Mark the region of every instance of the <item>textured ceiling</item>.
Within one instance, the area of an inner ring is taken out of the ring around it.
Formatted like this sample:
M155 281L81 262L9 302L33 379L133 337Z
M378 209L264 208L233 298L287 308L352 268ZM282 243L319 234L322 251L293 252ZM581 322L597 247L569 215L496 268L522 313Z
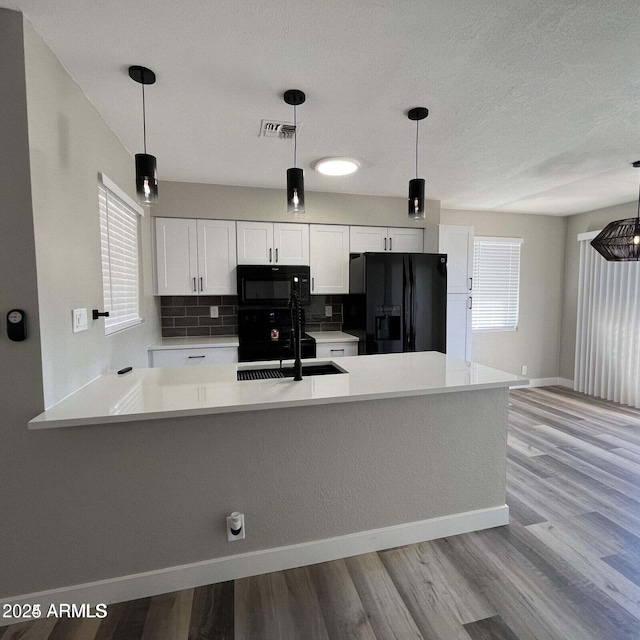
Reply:
M262 118L292 120L292 110L281 100L284 89L299 88L307 92L307 102L299 108L298 158L309 190L404 196L413 173L415 124L405 117L406 109L420 105L429 107L431 116L420 124L420 176L425 178L427 197L441 199L443 208L484 209L530 213L568 214L635 200L639 175L629 164L640 157L640 13L637 0L301 0L192 0L182 3L171 0L0 0L0 5L22 10L131 153L142 151L141 90L126 74L129 64L143 64L157 72L158 82L147 90L148 151L157 156L160 179L281 188L293 154L292 142L257 137ZM363 167L356 175L338 178L323 177L311 169L314 160L332 154L358 157Z

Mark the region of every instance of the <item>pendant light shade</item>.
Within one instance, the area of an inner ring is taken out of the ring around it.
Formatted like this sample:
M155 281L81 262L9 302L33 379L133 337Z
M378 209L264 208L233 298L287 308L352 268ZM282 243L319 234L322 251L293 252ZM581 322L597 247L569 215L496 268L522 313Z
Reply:
M136 186L138 202L143 205L153 205L157 203L158 199L158 191L157 166L156 157L147 153L146 144L146 114L144 86L154 84L156 80L155 72L143 66L135 65L129 67L129 76L136 82L142 85L143 129L143 135L144 153L136 154L135 158L136 172Z
M408 215L411 220L425 219L425 201L424 197L425 189L425 180L418 177L418 133L419 121L425 119L428 115L428 109L424 107L415 107L406 112L409 119L416 122L415 164L416 166L416 177L409 182L408 206Z
M293 89L285 91L284 96L284 101L293 107L294 115L294 167L287 169L287 212L296 214L305 212L304 177L302 169L296 167L297 157L297 120L296 107L305 102L306 97L303 91Z
M611 222L591 241L591 246L608 261L640 261L640 192L639 192L637 217ZM640 168L640 160L633 163L634 168Z

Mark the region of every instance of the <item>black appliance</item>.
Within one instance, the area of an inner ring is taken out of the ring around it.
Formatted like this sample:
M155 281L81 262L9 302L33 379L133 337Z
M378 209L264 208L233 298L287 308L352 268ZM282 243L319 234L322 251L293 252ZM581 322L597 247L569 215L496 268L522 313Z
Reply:
M237 269L237 280L238 302L239 306L257 306L273 308L286 307L290 298L292 291L297 291L301 304L310 304L310 267L302 265L297 266L239 265Z
M368 354L435 350L446 353L447 258L444 254L391 253L365 253L350 255L350 294L343 303L343 328L359 336L359 353Z
M280 308L263 308L255 307L238 309L238 334L239 344L238 357L240 362L267 360L294 359L294 347L291 337L291 311L287 306ZM304 333L304 323L301 341L301 358L315 358L316 354L315 340ZM303 322L305 320L303 308Z

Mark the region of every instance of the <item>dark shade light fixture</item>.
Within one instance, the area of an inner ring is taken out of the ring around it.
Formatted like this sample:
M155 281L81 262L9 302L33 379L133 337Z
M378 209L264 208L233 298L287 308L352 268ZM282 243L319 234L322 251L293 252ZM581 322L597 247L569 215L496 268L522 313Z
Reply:
M424 199L425 185L425 180L418 177L418 131L419 121L425 119L429 113L428 109L424 107L415 107L406 112L409 119L416 122L415 164L416 166L416 177L409 182L408 206L408 215L410 219L416 220L425 218L425 203Z
M640 189L639 191L637 217L611 222L591 241L591 246L608 261L640 261ZM632 166L640 169L640 161L635 161Z
M284 101L288 104L293 106L294 120L294 167L287 170L287 213L305 213L304 179L303 170L296 167L297 157L297 120L296 107L304 103L306 98L304 92L294 89L285 91L284 96Z
M145 97L144 87L155 83L156 79L155 72L145 67L136 65L129 67L129 76L135 81L142 85L143 129L143 133L144 153L135 155L136 175L136 182L137 198L139 203L145 205L153 205L157 203L158 199L158 186L156 157L147 153L146 142L146 120Z

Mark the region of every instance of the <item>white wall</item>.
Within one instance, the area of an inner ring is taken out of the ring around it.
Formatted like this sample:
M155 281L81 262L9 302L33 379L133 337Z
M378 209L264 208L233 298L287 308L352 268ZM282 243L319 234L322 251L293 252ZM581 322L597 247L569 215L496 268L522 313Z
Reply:
M491 212L443 210L441 212L441 224L462 225L473 225L477 236L522 237L519 320L517 331L507 332L472 333L472 357L473 361L520 375L522 365L528 365L528 378L557 377L560 343L560 328L562 285L565 243L566 219L562 217Z
M561 328L560 376L569 379L573 379L574 375L577 310L577 303L579 260L579 247L577 239L578 234L589 231L600 230L610 222L616 220L637 217L637 201L624 204L574 215L567 218L567 231L566 235Z
M146 323L109 336L104 336L104 320L93 321L90 316L92 309L103 309L97 182L98 173L103 172L129 194L135 196L133 159L85 96L31 26L27 24L25 31L25 49L29 142L42 344L43 376L45 406L49 407L107 370L130 365L136 367L148 366L146 347L160 336L157 302L152 295L151 220L149 214L141 220L141 263L143 288L140 309ZM72 333L72 309L83 307L89 310L89 329L81 333ZM123 83L129 79L123 73Z

